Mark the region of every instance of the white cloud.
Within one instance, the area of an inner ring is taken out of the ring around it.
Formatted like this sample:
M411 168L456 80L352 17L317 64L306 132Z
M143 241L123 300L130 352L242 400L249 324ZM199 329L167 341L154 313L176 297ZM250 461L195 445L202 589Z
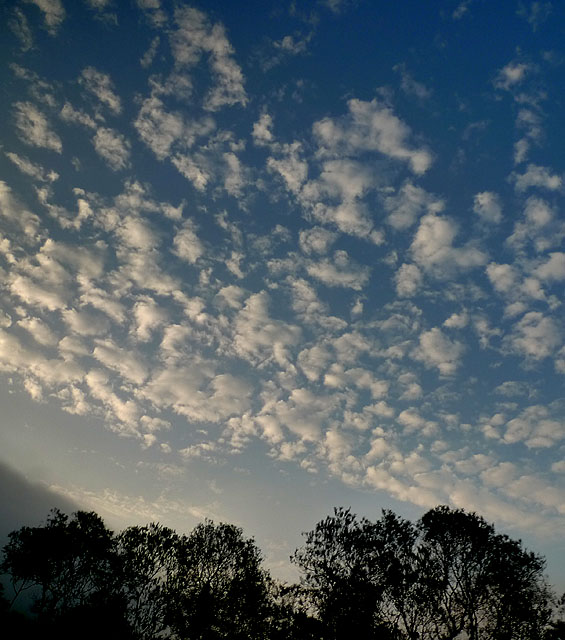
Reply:
M151 42L150 46L141 58L140 63L143 68L147 68L150 67L155 57L158 48L160 43L160 36L155 36Z
M192 183L194 187L200 191L203 191L206 187L211 177L206 168L200 165L195 159L183 154L179 154L172 158L172 162L179 172Z
M116 171L124 169L129 166L130 150L130 143L122 134L112 129L100 127L97 131L92 140L96 151L106 162L112 170Z
M27 210L17 197L15 197L11 188L4 182L0 180L0 216L11 223L19 226L24 233L31 239L35 240L39 240L40 219L37 215Z
M232 251L230 257L225 260L225 264L228 270L240 279L246 276L241 267L241 263L245 256L242 252Z
M126 306L115 296L102 289L95 287L91 282L87 281L82 284L82 292L79 300L81 305L89 305L103 312L116 323L120 324L124 323L126 316Z
M167 23L167 17L165 13L161 8L160 0L136 0L138 7L145 12L146 16L151 24L156 28L161 28Z
M92 369L86 374L85 379L92 397L100 401L106 409L106 420L108 425L115 431L125 436L139 436L139 420L141 416L141 410L139 406L135 401L130 399L124 400L113 391L109 375L104 371L96 369Z
M519 164L525 161L527 157L530 147L530 141L525 137L517 141L514 146L514 163Z
M78 280L85 279L95 279L102 276L104 269L104 262L106 246L103 242L89 246L73 246L70 244L56 241L51 239L47 239L41 248L40 253L37 257L43 265L47 265L57 268L61 265L68 268L74 278ZM63 281L64 271L58 271L53 278L55 282L59 277ZM46 266L41 270L46 271Z
M147 99L143 102L137 118L134 124L141 138L152 150L158 158L162 160L169 155L171 147L175 141L179 139L183 135L184 129L184 124L182 116L178 113L165 111L163 102L158 98L152 97Z
M545 226L553 220L554 213L550 206L544 200L532 196L527 199L524 210L524 214L527 222L531 223L534 227L541 227Z
M360 389L365 389L369 391L373 399L378 399L388 395L389 385L388 381L382 380L377 378L369 371L360 367L355 367L351 369L346 369L340 364L335 363L329 368L324 377L324 385L330 387L344 389L354 386Z
M443 326L450 328L454 328L459 329L463 328L467 326L469 322L469 314L465 311L458 314L454 313L448 318L444 321Z
M121 113L122 107L120 98L114 91L113 84L109 75L99 71L92 67L87 67L82 72L79 81L85 89L97 98L99 102L108 107L113 114L117 115Z
M138 250L141 252L148 252L155 248L159 245L159 237L156 231L148 220L132 215L126 215L115 231L116 235L121 241L120 249L126 253L131 249Z
M541 118L539 114L530 108L524 108L519 111L516 121L516 126L520 129L524 130L524 136L514 144L514 162L517 164L525 161L532 142L538 145L541 143L544 133L541 124Z
M323 259L318 262L311 262L307 267L307 272L313 277L319 280L328 286L342 287L351 288L355 290L361 290L369 279L370 275L370 271L368 267L362 266L351 262L346 251L341 250L335 252L332 260L328 259Z
M523 81L527 74L531 69L530 65L523 63L511 62L500 70L494 82L495 86L500 89L509 90Z
M267 161L267 166L270 171L279 173L284 180L288 190L295 194L298 194L308 175L308 163L299 157L302 150L300 143L296 142L290 145L283 145L282 150L283 157L279 159L270 156Z
M477 193L474 197L473 211L485 222L497 224L502 221L502 210L499 196L495 193L486 191Z
M300 247L305 254L310 255L313 253L321 254L322 255L327 253L330 247L335 241L337 238L337 234L321 227L314 227L299 232L299 243Z
M18 130L19 137L27 144L48 149L60 153L62 152L62 143L60 138L55 132L51 130L48 122L45 116L31 102L18 102L14 104L15 112L15 123Z
M300 278L296 278L289 276L286 281L291 285L292 304L292 308L297 314L300 319L308 324L320 324L329 328L330 324L335 325L336 318L331 318L327 316L328 308L326 304L321 301L316 290L310 281ZM347 326L342 320L341 325Z
M245 290L235 285L230 285L223 287L217 292L216 298L222 303L233 309L240 309L242 306L242 299L246 294Z
M68 102L65 103L59 115L65 122L81 125L90 129L95 129L97 125L93 119L88 114L81 110L76 109Z
M519 274L513 265L506 264L498 264L491 261L486 268L487 276L496 290L502 293L509 293L515 290L519 284Z
M537 360L550 356L561 343L562 339L561 333L556 323L551 317L545 316L540 312L532 311L525 314L523 318L515 325L514 330L510 338L510 343L513 349L527 357Z
M495 388L494 392L501 395L509 397L516 396L528 396L528 388L526 384L515 381L505 381Z
M109 325L107 317L88 310L64 309L61 314L65 322L71 331L83 336L94 336L103 335L107 333L109 329Z
M198 62L204 52L210 56L210 64L216 83L209 92L204 101L204 107L211 111L217 111L223 107L238 104L245 105L247 101L243 76L240 68L233 58L234 51L226 36L224 27L221 23L217 23L212 26L204 13L194 8L183 7L175 10L175 18L178 29L171 34L171 47L176 64L180 67L190 68Z
M21 48L23 52L27 51L33 47L33 36L26 16L20 8L16 7L13 11L11 19L8 22L8 26L19 39L21 43Z
M196 120L186 120L181 113L174 111L168 111L161 99L153 95L143 101L140 111L134 123L140 137L147 146L154 152L158 159L162 160L170 155L174 145L181 149L190 149L198 138L208 135L215 129L215 122L209 115Z
M172 365L155 373L142 392L158 408L170 407L176 413L198 422L208 422L219 423L231 416L243 414L249 407L252 388L246 381L228 374L215 375L212 365L204 360L189 367L177 367Z
M362 334L357 331L344 333L332 341L332 346L336 353L338 362L345 364L350 364L354 365L358 364L361 354L370 352L372 348L372 344Z
M258 418L270 418L276 423L269 428L275 433L282 427L286 427L292 434L307 442L318 442L322 436L323 427L333 412L338 401L337 394L331 396L323 395L317 395L305 388L296 388L291 391L287 399L274 399L265 403L259 414ZM265 424L261 419L260 424Z
M370 165L347 158L339 158L325 161L322 165L319 179L308 183L303 189L302 196L313 201L323 196L343 202L350 203L360 198L373 188L378 178Z
M385 468L378 466L371 466L366 469L365 482L371 488L386 491L396 498L403 501L407 501L425 508L432 508L442 501L437 492L414 484L410 484L406 481L398 478Z
M54 287L48 287L43 283L37 283L25 276L21 275L14 275L10 282L10 289L13 295L19 297L22 301L31 306L35 306L52 311L65 308L67 303L68 296L65 296L63 292Z
M504 488L504 492L511 497L527 503L538 506L563 515L565 514L565 493L562 488L554 486L541 478L532 474L524 474Z
M133 309L136 325L135 330L135 334L138 339L144 342L150 340L153 331L159 327L164 325L168 319L168 315L167 311L156 303L152 298L146 296L136 302Z
M270 317L268 312L269 296L265 291L249 296L245 302L244 307L238 312L235 322L235 335L233 345L234 350L242 357L256 363L264 362L273 358L278 359L284 366L284 355L289 347L296 346L302 333L299 327Z
M204 246L196 234L196 227L193 221L189 219L184 222L182 228L176 233L173 244L175 248L174 253L180 258L193 265L198 259L204 255L205 251Z
M553 10L552 2L534 1L529 3L529 7L525 4L521 3L517 13L528 21L534 32L539 28L539 26L549 18Z
M463 18L467 14L469 10L469 6L473 0L464 0L457 5L453 12L452 15L453 20L459 20Z
M58 338L51 328L42 320L36 317L27 317L18 321L17 325L23 328L30 333L34 340L39 344L43 346L53 346L57 344Z
M396 290L398 295L401 297L410 297L417 294L423 282L423 277L419 268L413 264L402 264L395 276Z
M378 184L378 177L371 166L349 159L341 158L325 161L322 165L320 175L318 179L310 181L304 185L300 194L300 200L304 206L311 210L313 216L325 224L333 224L344 233L372 240L376 244L382 244L382 234L373 230L373 223L371 214L367 206L361 199Z
M79 381L83 378L84 372L77 364L55 358L46 358L43 352L23 345L17 337L5 331L0 328L0 370L20 374L34 383L33 387L39 395L41 390L36 387L38 382L49 387L53 387Z
M407 141L411 133L409 127L394 115L391 108L373 99L370 103L355 99L348 101L349 114L338 120L327 118L314 123L313 131L321 146L321 154L356 154L369 151L377 151L391 158L408 162L413 172L419 175L424 174L432 164L432 157L429 151L408 146Z
M324 370L326 369L331 360L331 354L325 345L320 344L309 348L303 349L299 354L297 360L300 368L308 379L309 381L313 382L319 379Z
M267 112L262 113L258 121L253 124L252 137L256 146L266 146L273 142L274 138L271 129L273 125L273 121L271 116Z
M518 475L519 469L513 462L502 462L492 467L481 471L481 478L486 485L497 487L504 487Z
M508 421L505 426L505 431L503 437L503 441L507 444L522 442L529 448L544 448L551 447L565 438L565 423L561 420L557 419L551 415L547 407L540 405L534 405L525 408L519 416Z
M112 489L106 488L96 492L75 486L69 487L51 486L50 488L70 498L77 504L83 505L99 514L107 521L118 522L117 530L135 524L143 526L150 522L166 522L171 523L171 527L181 531L187 526L187 517L192 518L190 525L195 525L207 518L219 521L220 517L214 505L195 505L184 501L172 500L167 492L157 496L153 499L146 496L126 494Z
M408 95L414 96L421 100L425 100L431 97L432 91L422 83L415 80L411 74L406 70L406 65L402 63L394 66L393 70L401 74L401 90Z
M40 182L47 182L51 183L56 181L59 177L58 173L52 170L48 172L41 166L32 162L24 156L19 156L18 154L11 152L5 152L5 154L11 162L13 162L20 171L25 174Z
M547 261L539 265L535 270L534 274L542 280L551 281L558 281L565 280L565 253L559 252L549 253Z
M396 195L385 197L384 204L385 208L388 212L387 221L391 226L398 230L403 230L408 228L414 224L420 215L425 212L434 213L438 213L443 210L444 206L443 201L430 194L420 187L415 186L410 181L406 181Z
M460 342L451 340L445 336L439 328L436 327L424 332L420 335L418 348L412 354L415 359L420 360L428 367L437 367L442 375L453 375L459 366L461 358L465 350L464 345Z
M555 246L560 246L565 234L565 227L558 217L556 211L546 200L531 195L525 202L523 219L516 221L512 234L506 240L507 244L515 250L523 250L530 242L537 252L544 252Z
M426 436L431 436L437 433L438 429L438 424L435 422L427 420L421 416L419 412L414 408L410 408L401 412L396 419L404 428L404 432L408 434L416 432Z
M242 188L246 183L246 170L235 153L231 152L223 153L223 159L225 163L224 180L224 187L229 194L236 197L241 195Z
M513 172L510 177L514 183L516 191L523 192L532 187L538 187L553 191L560 189L562 185L562 177L556 174L551 174L549 168L532 164L528 164L525 173L521 174Z
M95 341L96 345L92 353L93 357L106 367L120 374L124 379L137 385L143 384L149 374L146 366L136 354L130 350L122 349L107 337L106 339L99 339Z
M434 271L438 275L448 275L449 270L456 268L465 269L483 265L487 259L485 253L470 244L462 247L454 247L453 242L457 233L457 228L453 220L447 217L441 217L434 214L427 214L421 220L410 249L415 261L426 270Z
M60 25L63 21L65 19L66 13L61 0L25 0L25 2L34 4L43 12L45 24L47 29L51 35L55 35Z

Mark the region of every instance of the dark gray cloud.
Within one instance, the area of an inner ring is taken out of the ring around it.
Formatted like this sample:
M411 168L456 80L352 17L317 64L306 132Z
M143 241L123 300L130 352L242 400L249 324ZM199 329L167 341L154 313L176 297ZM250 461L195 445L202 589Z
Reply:
M24 526L36 526L45 521L50 509L57 508L66 513L72 513L81 508L70 500L57 494L41 483L31 482L21 473L13 469L4 462L0 461L0 545L4 545L10 532Z

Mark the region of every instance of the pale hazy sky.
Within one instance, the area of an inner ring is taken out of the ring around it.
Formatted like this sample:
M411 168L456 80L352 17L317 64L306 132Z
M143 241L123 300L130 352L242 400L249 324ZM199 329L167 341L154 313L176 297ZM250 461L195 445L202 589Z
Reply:
M439 503L473 510L548 558L550 578L565 589L565 378L564 53L565 5L555 2L311 0L307 2L118 0L7 0L0 9L0 403L0 462L22 475L17 493L24 500L25 478L84 508L97 510L113 528L156 520L185 532L205 517L236 523L256 539L276 575L294 577L287 560L306 530L340 504L373 519L386 507L412 519Z

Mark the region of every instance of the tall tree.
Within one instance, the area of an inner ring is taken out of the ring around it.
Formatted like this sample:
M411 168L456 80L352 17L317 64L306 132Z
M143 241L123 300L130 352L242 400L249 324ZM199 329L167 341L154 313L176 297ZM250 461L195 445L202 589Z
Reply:
M549 620L551 595L544 577L545 564L542 558L523 549L520 542L496 533L494 527L476 514L440 506L423 515L419 523L420 536L420 553L423 559L422 572L428 582L426 591L435 628L429 632L431 637L450 639L464 631L470 640L483 638L534 639L542 637L543 629Z
M251 640L263 638L269 612L269 604L266 575L261 566L261 556L253 540L244 537L242 530L234 526L207 521L195 528L190 535L181 537L176 549L178 568L175 580L170 583L168 622L177 637L197 640L214 640L224 638L235 640Z
M172 583L176 576L178 570L176 550L179 543L179 536L171 529L153 523L143 527L137 526L129 527L117 536L116 545L117 554L116 563L116 575L117 587L124 599L127 620L133 633L139 638L148 639L168 635L167 614L168 601L172 594Z
M380 578L381 568L375 561L375 555L378 551L378 542L375 536L375 527L366 519L359 520L349 509L334 509L334 515L328 517L316 525L315 529L306 534L306 544L296 551L292 559L303 572L303 585L310 597L324 628L324 638L335 640L352 636L368 638L383 637L384 630L378 615L385 584Z
M293 557L303 574L303 583L323 625L325 639L349 638L354 630L360 637L391 637L412 640L453 640L462 636L474 640L538 640L549 620L551 594L544 577L544 560L522 548L521 543L495 532L494 527L475 514L442 506L428 512L415 525L387 511L377 523L357 518L348 510L338 509L306 535L306 543Z
M8 544L4 548L4 555L0 570L10 576L14 592L12 602L25 590L30 589L34 595L33 611L36 616L34 627L37 635L51 635L62 639L79 636L83 638L100 637L125 639L131 636L125 618L125 609L123 599L115 588L115 550L113 533L106 528L101 518L93 512L78 511L70 517L54 509L43 526L22 528L9 534Z
M36 592L35 609L39 615L48 615L86 604L97 594L105 590L111 575L113 547L113 535L95 513L79 511L71 518L56 509L49 516L44 527L24 527L9 534L9 542L4 548L4 557L1 567L2 572L10 575L16 598L23 590L34 588Z

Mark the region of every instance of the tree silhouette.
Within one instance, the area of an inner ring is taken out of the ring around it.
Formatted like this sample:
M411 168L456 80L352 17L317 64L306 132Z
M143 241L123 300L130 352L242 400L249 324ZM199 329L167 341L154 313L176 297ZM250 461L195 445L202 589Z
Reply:
M113 550L113 536L96 513L77 512L72 519L55 509L49 516L45 525L41 527L25 527L9 534L9 543L5 546L2 572L10 574L16 597L24 590L33 588L38 592L33 609L40 615L51 615L88 604L99 592L104 592L111 577L111 566Z
M128 624L135 635L140 638L153 638L165 634L168 628L167 619L167 603L172 594L172 583L178 571L176 550L179 543L179 536L171 529L153 523L143 527L129 527L117 536L116 544L117 588L124 599Z
M61 638L74 637L79 633L84 638L103 636L109 638L128 638L128 627L125 621L125 610L123 600L115 587L115 550L113 533L107 529L99 516L92 512L79 511L71 518L57 510L52 510L44 526L36 527L24 527L9 534L9 542L4 548L4 557L0 570L10 575L14 593L13 601L24 591L30 589L34 594L32 610L36 617L36 632Z
M268 618L269 608L266 572L261 568L261 556L253 540L244 538L242 530L230 524L217 524L207 521L195 528L190 535L180 538L176 549L178 570L175 579L170 585L168 621L175 634L182 638L209 640L224 638L236 640L263 638Z
M451 640L462 637L472 640L536 640L542 637L549 621L551 594L544 577L544 560L522 548L520 543L495 532L493 527L475 514L442 506L427 512L415 525L387 511L377 523L358 518L348 510L338 509L306 535L306 544L292 557L303 573L303 584L324 627L324 638L335 640L350 637L353 630L359 637L400 638L419 640Z
M0 628L7 637L31 638L44 637L119 640L337 640L353 638L395 640L564 640L563 615L550 619L553 596L544 579L544 560L507 536L496 533L493 526L476 514L441 506L427 512L415 524L386 510L377 521L359 518L343 507L317 524L292 558L302 572L301 585L285 585L273 580L263 568L261 555L254 541L233 525L205 521L186 536L158 524L130 527L115 536L95 513L77 512L71 517L53 510L42 527L23 527L9 535L0 570L9 576L14 591L10 602L0 588ZM32 616L17 613L10 605L26 590L33 594Z

